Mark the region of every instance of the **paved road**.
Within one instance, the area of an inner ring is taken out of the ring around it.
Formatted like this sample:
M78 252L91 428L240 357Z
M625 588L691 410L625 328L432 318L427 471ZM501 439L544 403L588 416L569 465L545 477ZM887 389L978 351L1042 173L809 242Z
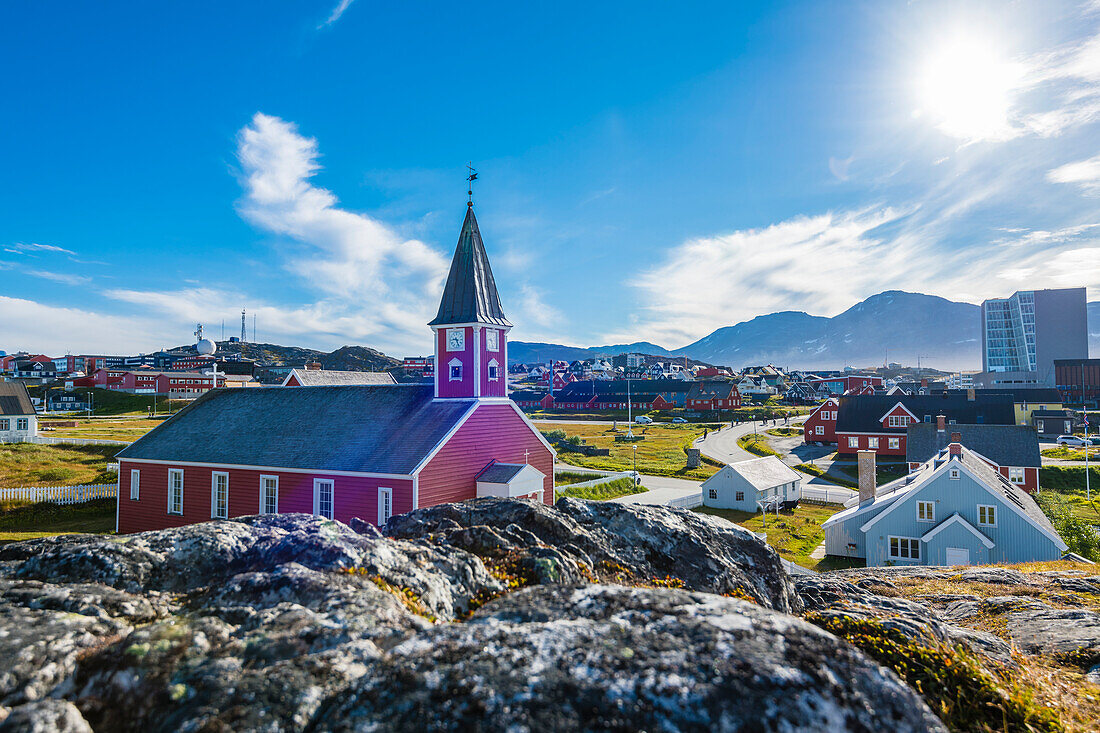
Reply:
M618 503L633 504L668 504L671 500L701 493L701 482L697 481L658 476L641 475L642 485L648 488L647 492L619 497L611 500Z

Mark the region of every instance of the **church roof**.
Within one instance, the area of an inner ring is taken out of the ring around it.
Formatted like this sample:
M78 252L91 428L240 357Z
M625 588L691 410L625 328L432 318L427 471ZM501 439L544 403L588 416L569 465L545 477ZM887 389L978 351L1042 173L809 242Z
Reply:
M213 389L119 453L117 458L299 469L408 475L420 464L476 404L476 399L435 401L431 385L372 385L253 389Z
M433 326L462 323L482 323L508 327L512 325L504 315L490 265L472 207L468 207L437 315L428 325Z

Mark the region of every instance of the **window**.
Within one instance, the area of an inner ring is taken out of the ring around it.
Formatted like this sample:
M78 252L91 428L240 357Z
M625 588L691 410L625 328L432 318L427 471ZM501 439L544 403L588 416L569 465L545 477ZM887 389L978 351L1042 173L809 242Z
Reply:
M851 448L859 448L859 437L848 437L848 446Z
M744 501L744 493L743 491L740 491L736 492L736 501Z
M462 364L460 360L455 358L448 361L449 373L449 381L462 381Z
M10 419L5 418L0 420L0 431L10 431Z
M168 476L168 514L182 515L183 511L183 470L179 469L169 469Z
M816 426L815 430L815 434L820 436L824 434L824 427L819 425L820 426Z
M926 423L930 423L931 421L931 415L925 415L924 418L924 422Z
M898 537L889 536L889 557L895 559L899 559L920 560L920 542L919 538Z
M895 450L900 449L900 438L894 437L888 438L888 445L889 449Z
M392 517L392 488L378 488L378 526L381 527Z
M259 514L274 514L278 513L278 476L260 476L260 491Z
M875 437L870 437L872 438L868 438L868 449L877 449L879 446L879 438Z
M997 523L996 511L997 507L993 505L977 505L978 515L978 526L984 526L995 527Z
M888 416L888 427L901 428L905 427L909 424L909 420L908 416L895 416Z
M329 519L333 519L334 492L334 481L330 479L314 479L314 514Z
M139 500L140 480L140 471L136 469L132 469L130 472L130 499L134 501Z
M222 472L212 472L212 479L211 510L211 517L215 519L228 519L228 491L229 477L228 473Z
M935 504L931 501L919 501L916 503L917 513L917 520L923 522L935 522Z
M949 477L952 479L958 479L960 475L959 469L952 468L949 472Z
M1025 483L1024 469L1019 467L1010 467L1008 470L1009 478L1010 482L1016 484L1021 484Z
M499 377L499 368L498 363L495 359L491 359L488 365L488 379L491 381L498 381Z
M708 491L708 495L711 500L717 500L717 497L718 498L716 489L709 489Z
M17 418L17 430L24 431L28 430L28 418Z

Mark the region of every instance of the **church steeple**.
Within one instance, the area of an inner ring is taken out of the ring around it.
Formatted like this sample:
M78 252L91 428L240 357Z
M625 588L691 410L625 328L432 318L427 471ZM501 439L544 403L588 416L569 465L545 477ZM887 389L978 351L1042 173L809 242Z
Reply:
M433 326L463 323L478 323L511 327L502 310L494 278L472 207L469 204L437 315L428 325Z
M507 334L512 325L504 315L495 281L471 204L468 205L464 222L436 317L429 324L435 333L435 383L437 399L506 398Z

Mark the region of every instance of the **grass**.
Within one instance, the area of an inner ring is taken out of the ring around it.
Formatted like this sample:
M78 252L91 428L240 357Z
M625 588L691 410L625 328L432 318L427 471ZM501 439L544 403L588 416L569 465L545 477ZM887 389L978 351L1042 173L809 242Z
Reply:
M43 445L28 443L0 445L0 488L15 488L27 486L68 486L84 484L115 483L117 474L108 470L108 465L124 446L96 446Z
M762 436L758 434L748 434L738 438L738 444L742 449L759 456L781 456L778 452L771 448L766 439Z
M98 388L74 388L71 393L78 394L93 393L93 414L108 416L135 415L148 415L154 400L154 395L140 395ZM169 407L173 412L181 409L189 402L182 400L174 399L170 401L165 397L156 397L156 408L159 415L169 412Z
M1041 455L1045 457L1063 460L1074 461L1084 461L1086 457L1084 448L1078 448L1062 447L1055 448L1041 450ZM1089 447L1088 452L1088 457L1090 461L1100 458L1100 447Z
M802 429L791 427L777 427L775 428L770 428L764 431L766 434L778 437L791 437L803 435Z
M562 471L555 473L555 483L556 487L561 487L573 484L587 481L599 478L598 474Z
M26 504L0 510L0 542L18 541L37 537L73 533L112 533L115 527L116 509L116 499L108 498L85 502L81 504L64 506L47 503Z
M643 486L635 486L632 477L623 477L609 482L596 485L577 488L572 488L568 485L557 490L557 497L569 497L592 500L607 500L627 495L643 493L649 490Z
M795 470L824 479L840 486L853 489L857 488L857 482L831 472L827 472L816 464L802 463L792 466Z
M1039 481L1040 488L1064 492L1085 492L1085 471L1083 466L1044 466L1040 468ZM1100 467L1090 466L1089 472L1091 488L1100 487Z
M67 437L85 439L115 440L133 442L163 422L161 419L139 418L113 419L75 419L45 420L40 422L40 426L49 426L67 422L77 422L76 427L59 427L42 434L57 438Z
M580 437L586 444L610 450L610 456L586 456L576 453L561 453L558 459L579 467L618 471L632 470L634 466L634 447L637 447L637 470L643 474L669 476L702 480L717 472L718 468L705 463L697 469L686 469L686 455L683 449L684 443L703 434L703 429L696 425L667 425L631 426L635 435L645 436L643 440L633 443L615 442L615 436L626 434L626 425L619 426L617 430L610 425L574 424L554 426L562 430L570 437Z
M784 558L804 567L817 570L823 561L809 556L824 540L824 531L821 526L825 519L844 508L840 504L816 505L802 503L790 513L782 513L777 517L770 513L765 521L761 512L753 513L729 509L720 509L708 507L699 507L694 511L721 517L755 532L764 532L767 536L767 544L773 547Z

